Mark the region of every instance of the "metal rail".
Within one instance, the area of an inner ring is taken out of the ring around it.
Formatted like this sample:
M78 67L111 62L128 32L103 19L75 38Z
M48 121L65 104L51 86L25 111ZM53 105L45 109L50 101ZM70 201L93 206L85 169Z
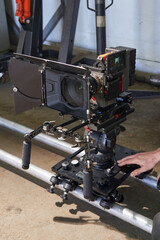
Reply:
M71 154L72 154L80 149L78 147L74 147L73 149L72 145L66 142L58 140L57 138L52 137L45 134L40 134L34 138L37 141L42 143L59 150L66 153ZM11 130L23 135L24 135L33 131L33 129L29 128L11 121L4 118L0 117L0 126ZM138 179L138 180L143 182L146 185L152 188L157 189L157 179L153 176L147 176L147 177L141 180L142 179ZM77 155L79 157L83 156L85 152L81 152L81 153Z
M153 232L152 231L153 220L152 222L152 220L141 215L133 211L121 206L115 203L113 207L109 209L105 209L100 206L100 202L101 200L100 196L96 201L90 201L86 200L83 196L83 189L79 187L76 188L76 189L71 192L70 193L70 194L87 203L107 213L109 213L143 230L149 233ZM0 161L1 161L15 168L20 170L26 174L33 176L38 179L48 184L50 184L50 180L53 175L53 174L32 164L30 164L30 168L27 170L23 170L22 167L22 161L21 159L2 150L0 150ZM64 182L55 187L61 190L65 190L63 188Z

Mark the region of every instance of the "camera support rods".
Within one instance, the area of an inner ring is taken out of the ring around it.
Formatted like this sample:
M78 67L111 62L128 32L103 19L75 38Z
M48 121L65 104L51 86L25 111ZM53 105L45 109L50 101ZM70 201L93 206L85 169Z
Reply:
M64 141L61 141L56 138L49 136L45 134L42 133L34 137L35 140L42 143L47 145L51 147L59 150L64 153L72 154L80 149L78 148L80 147L74 147L73 149L73 145L70 144ZM33 131L33 129L26 127L22 125L0 117L0 127L3 127L16 132L23 135L25 134ZM80 153L79 152L78 157L82 157L84 155L84 151Z
M112 208L108 209L105 209L100 206L101 197L98 198L94 201L89 201L83 197L83 192L82 188L78 187L77 186L74 190L70 191L70 194L85 202L86 202L92 206L97 208L107 213L109 213L133 225L149 233L153 232L152 231L152 220L148 218L134 212L133 211L126 208L117 204L114 204ZM1 163L3 164L1 165L6 167L6 164L15 168L21 171L21 175L27 176L26 175L35 177L38 180L40 180L48 184L52 184L51 183L50 181L53 176L53 174L30 163L30 167L27 171L22 169L22 163L21 159L2 150L0 150L0 163ZM64 191L64 186L66 182L65 181L55 186L59 189L63 191Z

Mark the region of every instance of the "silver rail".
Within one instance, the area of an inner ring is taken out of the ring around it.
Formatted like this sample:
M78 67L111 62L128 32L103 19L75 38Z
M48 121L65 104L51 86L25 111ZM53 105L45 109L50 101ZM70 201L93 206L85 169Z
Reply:
M78 147L74 148L73 149L72 145L66 142L58 140L57 138L52 137L45 134L40 134L34 138L37 141L42 143L59 150L63 152L71 154L78 150L80 149ZM11 121L4 118L0 117L0 126L11 130L23 135L27 134L25 133L29 133L34 130L30 128L29 128ZM157 179L153 176L148 176L142 180L137 179L142 182L146 185L155 189L157 189ZM84 155L84 151L77 155L80 157Z
M100 202L101 200L100 196L96 201L90 201L86 200L83 196L83 189L79 187L76 188L76 189L69 193L81 200L84 201L93 206L104 211L104 212L109 213L123 220L149 233L153 232L152 231L153 220L152 222L152 220L141 215L135 212L117 204L113 204L115 205L113 207L109 209L105 209L100 206ZM54 174L51 173L32 164L30 164L30 168L27 170L23 170L22 167L22 161L21 159L2 150L0 150L0 161L1 161L20 170L26 174L27 174L45 182L45 183L50 184L50 180L51 178ZM58 188L64 191L63 186L64 182L60 184L55 186Z

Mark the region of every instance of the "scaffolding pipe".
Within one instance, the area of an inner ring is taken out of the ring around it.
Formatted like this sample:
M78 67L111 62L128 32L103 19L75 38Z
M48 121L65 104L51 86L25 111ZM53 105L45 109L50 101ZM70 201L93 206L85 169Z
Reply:
M83 189L79 187L76 188L76 189L71 192L70 193L70 194L83 201L107 213L109 213L145 231L149 233L153 232L152 231L153 220L152 222L152 220L124 207L117 204L114 204L112 208L108 209L105 209L100 206L101 197L94 201L90 201L86 200L83 196ZM1 161L20 170L26 174L27 174L36 178L48 184L52 184L50 182L51 177L55 174L53 174L32 164L30 164L30 168L27 170L23 170L21 166L22 166L22 161L21 159L2 150L0 150L0 161ZM57 188L64 191L64 190L63 186L65 182L60 183L62 184L56 185L56 189Z
M42 133L40 134L34 138L36 140L42 143L52 147L66 153L71 154L80 149L78 147L74 147L73 149L72 145L66 142L58 140L57 138L52 137ZM33 131L33 129L29 128L11 121L4 118L0 117L0 126L11 130L23 135L24 135ZM143 182L146 185L157 190L158 190L157 185L157 178L153 176L148 176L143 179L138 179L138 180ZM84 155L84 151L79 154L76 156L80 157Z

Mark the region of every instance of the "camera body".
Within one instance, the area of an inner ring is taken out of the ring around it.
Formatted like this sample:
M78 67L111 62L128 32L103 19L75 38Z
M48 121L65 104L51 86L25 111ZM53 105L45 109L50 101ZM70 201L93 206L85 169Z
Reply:
M74 74L59 73L49 69L46 69L45 81L46 83L46 103L48 107L58 110L65 114L68 113L76 117L80 118L87 119L87 111L90 111L90 114L92 114L92 110L89 105L90 105L90 98L95 99L94 103L103 108L110 104L112 100L114 100L123 92L128 89L128 86L134 84L135 72L135 49L131 49L123 47L119 47L115 48L107 48L105 54L98 56L97 60L93 66L82 65L82 67L87 69L89 72L89 76L84 75Z
M63 114L69 114L75 117L86 120L89 116L92 117L92 105L96 105L99 107L103 108L109 105L123 92L128 89L128 86L134 84L135 62L136 50L124 47L117 47L115 48L107 48L105 54L99 56L93 66L83 65L79 66L75 66L58 62L34 57L21 54L15 54L15 58L11 59L9 69L10 77L14 87L15 108L17 113L39 105L47 105L48 107L59 111ZM21 77L23 74L23 85Z
M98 90L95 95L95 98L97 102L100 107L105 107L111 103L111 100L113 100L118 97L121 93L127 90L129 86L133 85L135 80L135 68L136 54L136 50L132 48L128 48L120 46L121 47L111 48L106 48L106 53L99 56L98 57L96 63L93 65L96 67L95 70L91 67L91 75L96 79L97 79L98 86ZM99 75L98 73L98 69L100 70Z

